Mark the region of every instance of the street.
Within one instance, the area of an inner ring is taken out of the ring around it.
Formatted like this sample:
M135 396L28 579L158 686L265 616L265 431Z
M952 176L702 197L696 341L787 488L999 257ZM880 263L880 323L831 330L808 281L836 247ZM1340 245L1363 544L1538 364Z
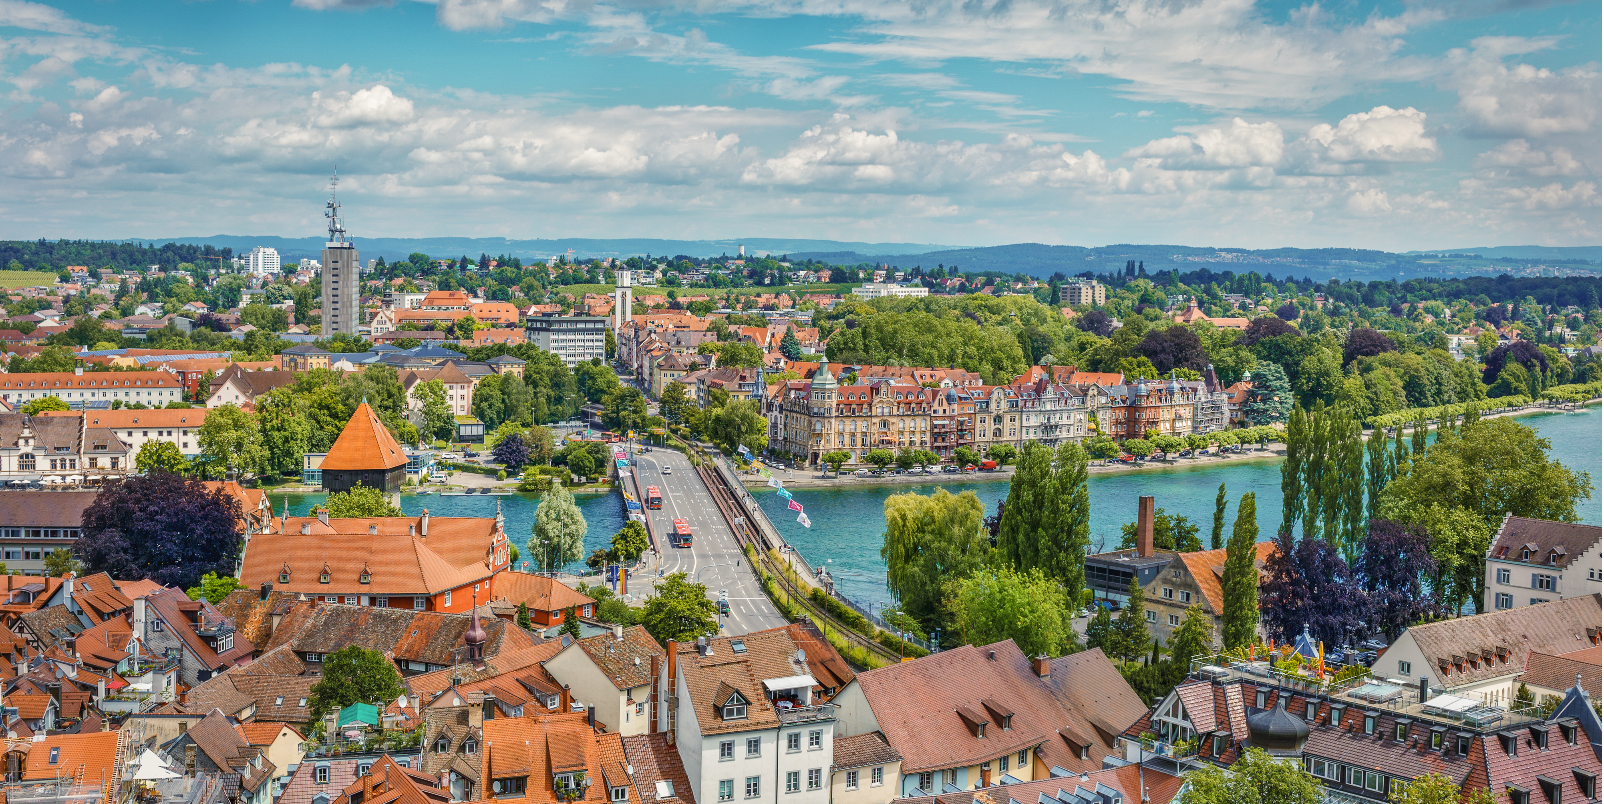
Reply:
M727 593L731 614L721 617L721 634L738 635L785 625L786 621L767 598L740 551L734 537L696 471L685 456L671 449L661 448L646 454L629 456L639 467L643 506L645 487L656 485L660 490L664 500L662 509L646 509L663 558L659 566L664 575L684 571L690 581L706 585L710 598L716 600L721 589ZM692 548L675 548L668 542L676 518L687 520L693 533ZM671 475L661 474L665 466L670 468Z

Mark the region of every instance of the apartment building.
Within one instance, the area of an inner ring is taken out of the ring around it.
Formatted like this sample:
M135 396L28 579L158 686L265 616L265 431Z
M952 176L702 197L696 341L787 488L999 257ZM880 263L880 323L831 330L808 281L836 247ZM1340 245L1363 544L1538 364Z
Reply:
M120 400L125 404L141 403L151 407L161 407L171 402L182 402L183 383L173 373L159 370L149 371L86 372L76 368L73 372L0 374L0 399L15 411L35 399L53 396L75 408L81 408L96 402L109 403Z
M1603 530L1598 526L1542 520L1506 515L1489 547L1485 568L1485 611L1505 610L1591 594L1599 590L1604 577L1604 553L1601 549Z
M562 359L570 369L582 362L594 359L606 359L605 339L608 326L608 318L604 316L576 316L542 315L528 318L525 324L528 342L534 344L543 350L552 352Z

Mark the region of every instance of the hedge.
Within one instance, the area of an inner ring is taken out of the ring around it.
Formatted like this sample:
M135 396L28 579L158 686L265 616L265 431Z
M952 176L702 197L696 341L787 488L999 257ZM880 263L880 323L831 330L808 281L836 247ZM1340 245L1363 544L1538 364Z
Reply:
M1472 410L1479 412L1509 408L1517 408L1524 407L1532 402L1530 396L1521 395L1465 402L1427 408L1413 408L1370 417L1364 423L1373 428L1391 427L1412 424L1424 416L1427 420L1440 422L1448 418L1457 418Z

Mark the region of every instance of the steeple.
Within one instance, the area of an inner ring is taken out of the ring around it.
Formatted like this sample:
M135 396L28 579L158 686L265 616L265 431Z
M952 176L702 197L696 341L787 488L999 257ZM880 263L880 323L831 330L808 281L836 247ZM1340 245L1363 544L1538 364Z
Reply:
M467 650L467 659L472 662L476 670L483 670L485 666L483 654L487 635L480 622L477 606L477 593L476 590L473 594L473 608L471 614L471 625L464 637Z

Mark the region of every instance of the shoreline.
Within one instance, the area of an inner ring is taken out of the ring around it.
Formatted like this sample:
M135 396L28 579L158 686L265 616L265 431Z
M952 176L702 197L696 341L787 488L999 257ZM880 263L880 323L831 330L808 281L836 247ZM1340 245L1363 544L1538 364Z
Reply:
M811 468L805 476L794 476L782 479L787 489L856 489L908 485L988 483L1010 481L1015 468L1011 465L989 472L928 475L924 474L874 477L856 477L847 472L840 476L816 474ZM1151 459L1145 462L1128 464L1115 461L1093 462L1088 466L1088 474L1109 474L1133 472L1161 472L1210 468L1260 460L1277 460L1285 457L1285 443L1268 441L1262 448L1254 445L1242 453L1216 454L1187 458ZM1508 418L1551 413L1568 413L1599 404L1603 400L1594 398L1569 409L1534 405L1515 410L1486 415L1481 418ZM742 472L740 478L743 485L752 490L768 489L767 480L759 475ZM1404 433L1413 433L1413 427L1404 427ZM1431 425L1428 430L1436 430L1438 425Z

